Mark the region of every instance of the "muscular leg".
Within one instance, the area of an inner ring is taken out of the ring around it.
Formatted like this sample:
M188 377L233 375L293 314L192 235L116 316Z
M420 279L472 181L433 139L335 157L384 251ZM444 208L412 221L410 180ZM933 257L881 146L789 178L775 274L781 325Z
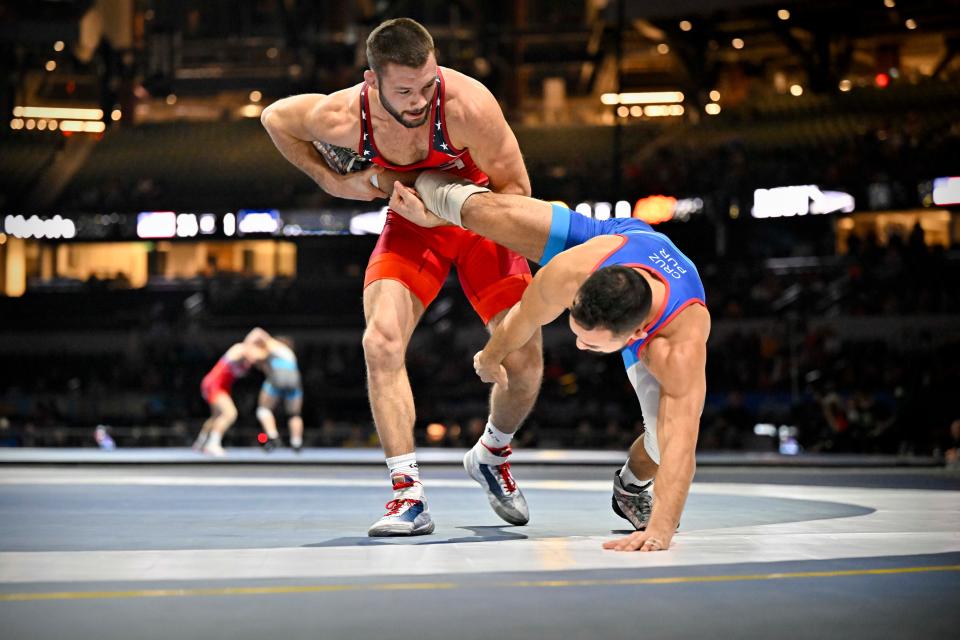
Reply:
M237 409L230 395L226 393L220 393L210 401L211 411L211 416L204 428L208 430L209 434L203 445L202 451L208 455L223 456L224 452L221 443L223 434L230 428L237 418Z
M288 422L289 434L291 442L302 442L303 430L303 420L301 416L302 408L302 396L298 396L292 399L288 398L285 404L285 409L288 416Z
M490 404L490 420L497 428L505 433L514 433L532 409L538 395L542 378L543 365L541 333L538 329L529 342L520 349L511 353L503 362L508 374L509 385L506 390L496 383L491 391ZM493 318L487 326L491 333L497 328L509 310L504 310Z
M405 366L405 352L411 336L424 310L423 305L415 295L398 281L385 279L373 282L365 288L363 298L366 327L362 341L367 369L368 393L374 420L385 455L389 458L414 452L413 428L415 417L414 400Z
M211 423L210 432L222 436L235 422L238 414L237 409L231 397L225 393L221 393L215 397L211 403L211 408L212 414L210 419Z
M209 417L203 422L202 427L198 435L194 444L194 448L201 447L208 437L215 422L215 411L211 406L211 416Z
M654 478L657 472L659 465L651 459L644 446L644 436L642 435L634 441L629 450L628 463L630 471L642 482L646 482Z
M261 390L258 399L258 407L256 415L264 431L270 439L275 439L279 437L274 411L277 403L275 398L265 390Z
M552 205L548 202L518 195L491 193L477 193L467 199L461 211L462 221L465 227L510 249L532 261L539 261L549 238L552 219Z
M465 196L462 190L459 197L445 198L441 195L449 185L441 174L431 170L431 177L422 184L418 180L417 187L422 190L417 198L417 192L404 188L394 190L390 202L390 209L418 226L431 227L446 224L444 220L458 219L464 227L501 245L508 248L530 260L539 261L547 247L553 221L553 205L548 202L514 194L500 194L492 192L472 192ZM475 185L457 184L454 189L475 190ZM441 213L430 212L429 207L441 209Z

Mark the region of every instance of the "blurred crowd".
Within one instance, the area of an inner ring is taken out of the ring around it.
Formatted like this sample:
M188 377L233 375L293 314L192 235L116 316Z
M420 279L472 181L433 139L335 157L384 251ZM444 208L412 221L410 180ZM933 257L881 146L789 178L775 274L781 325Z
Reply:
M928 248L916 229L906 237L853 239L848 254L791 270L769 268L764 262L715 258L699 261L714 322L708 357L708 396L701 427L700 448L716 450L778 450L777 439L757 431L757 424L795 427L799 446L805 451L940 454L951 448L949 426L958 416L950 394L960 376L960 340L911 319L957 316L960 265L950 252ZM238 276L211 279L194 291L113 290L100 281L76 292L8 300L56 321L38 329L112 327L124 340L99 354L88 350L38 353L0 371L0 441L9 445L91 445L94 425L109 425L118 446L188 446L206 412L198 384L228 343L256 324L293 334L304 378L306 446L374 446L377 441L368 409L361 344L360 269L347 265L318 281L288 280L269 286ZM543 391L518 440L522 446L624 449L642 430L639 410L618 354L600 356L579 352L563 326L547 328ZM465 446L474 440L486 417L487 389L472 373L472 356L486 337L453 281L427 313L408 354L408 366L417 404L417 439L424 445ZM258 374L239 380L234 390L240 417L226 444L253 444L258 429L254 414ZM858 331L855 322L868 322L874 331Z

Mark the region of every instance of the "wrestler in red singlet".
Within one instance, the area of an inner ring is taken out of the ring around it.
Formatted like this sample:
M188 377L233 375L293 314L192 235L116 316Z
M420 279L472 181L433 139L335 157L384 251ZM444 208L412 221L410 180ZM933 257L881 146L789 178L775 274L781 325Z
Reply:
M201 392L204 399L209 403L213 403L220 394L230 394L234 383L237 379L244 377L250 371L250 363L244 359L231 361L225 353L203 379L201 385Z
M368 263L364 286L381 279L399 280L418 297L426 308L435 298L448 274L451 264L455 264L463 290L485 325L498 313L518 302L531 278L526 260L517 254L470 231L454 226L426 229L413 224L391 211L388 215L385 227ZM396 171L445 170L485 186L490 179L473 161L468 150L454 149L447 134L444 115L444 84L442 68L438 67L435 96L431 104L429 153L424 160L410 165L395 165L386 160L377 149L369 113L368 84L361 85L360 108L361 125L358 152L362 157L382 167Z
M233 344L201 381L201 394L210 407L211 415L204 423L193 446L194 450L201 451L210 455L221 456L225 454L220 441L224 434L237 419L237 409L230 394L235 381L247 374L252 366L264 358L267 352L261 347L249 342Z

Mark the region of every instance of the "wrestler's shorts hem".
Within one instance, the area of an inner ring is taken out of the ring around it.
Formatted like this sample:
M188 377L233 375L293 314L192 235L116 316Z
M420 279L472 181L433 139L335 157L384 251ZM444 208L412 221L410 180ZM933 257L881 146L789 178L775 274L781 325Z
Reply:
M418 298L425 308L429 306L436 297L443 283L427 272L403 258L394 254L386 253L373 257L365 270L364 289L375 282L382 280L393 280L400 283Z
M468 296L471 304L486 326L499 313L514 306L522 297L532 278L531 273L521 273L510 275L485 289L475 296Z
M201 395L208 404L214 404L217 399L222 395L230 396L230 391L222 387L215 387L205 388L201 387Z

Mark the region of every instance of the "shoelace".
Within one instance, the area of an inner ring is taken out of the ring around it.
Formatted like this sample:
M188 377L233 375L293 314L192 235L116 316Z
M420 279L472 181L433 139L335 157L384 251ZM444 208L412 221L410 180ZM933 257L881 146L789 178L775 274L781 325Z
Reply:
M402 498L400 499L395 499L388 502L385 506L387 510L386 516L396 515L402 509L405 504L410 504L412 505L418 502L417 500Z
M517 489L516 483L511 474L509 461L493 467L499 472L499 480L506 493L514 493ZM512 449L509 444L501 448L491 448L484 444L483 446L491 453L496 456L506 458L512 454Z
M635 514L639 515L641 519L648 519L652 510L652 501L641 494L636 494L629 492L625 492L630 496L626 503L627 508Z
M516 491L516 483L511 474L510 467L510 463L504 463L497 467L504 488L506 493L512 493Z

